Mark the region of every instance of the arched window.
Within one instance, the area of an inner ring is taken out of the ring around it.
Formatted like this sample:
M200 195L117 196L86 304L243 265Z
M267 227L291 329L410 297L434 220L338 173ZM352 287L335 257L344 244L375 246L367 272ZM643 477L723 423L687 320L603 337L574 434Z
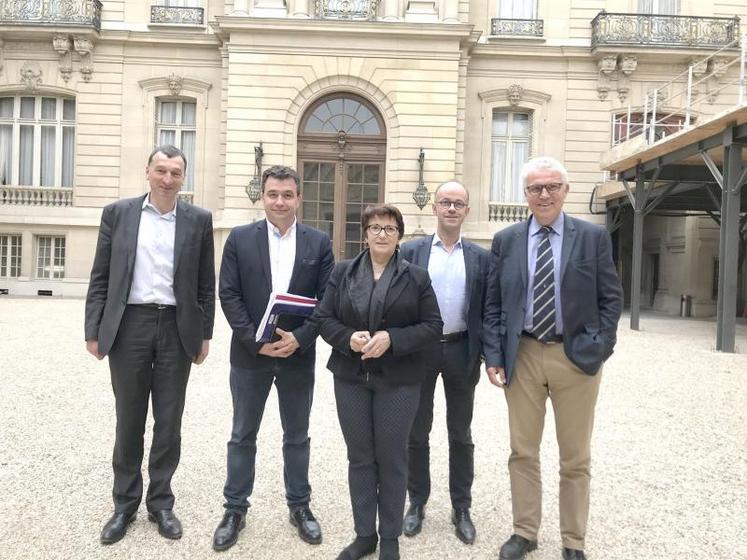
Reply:
M359 100L349 97L340 96L327 99L318 104L307 118L304 129L305 133L331 133L338 134L341 130L347 134L364 135L381 135L381 129L378 119L371 110Z

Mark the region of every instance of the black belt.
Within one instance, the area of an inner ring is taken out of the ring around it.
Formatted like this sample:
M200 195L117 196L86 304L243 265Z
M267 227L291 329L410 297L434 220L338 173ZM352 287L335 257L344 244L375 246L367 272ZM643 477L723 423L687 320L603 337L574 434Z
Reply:
M157 303L140 303L138 304L128 304L128 306L139 307L137 308L160 310L158 311L165 310L175 310L177 306Z
M456 342L467 338L468 333L465 329L465 331L455 332L444 334L442 334L440 341L442 343L447 343Z
M556 334L549 337L545 337L545 339L540 341L534 333L524 330L522 332L522 336L530 337L544 344L552 344L559 343L563 342L563 334Z

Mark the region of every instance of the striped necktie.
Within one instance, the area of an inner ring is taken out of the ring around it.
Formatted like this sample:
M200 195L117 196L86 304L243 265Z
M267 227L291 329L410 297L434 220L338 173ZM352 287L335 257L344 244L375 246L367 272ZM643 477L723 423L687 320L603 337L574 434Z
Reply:
M534 278L533 301L533 333L539 341L544 342L556 335L554 264L552 249L549 236L554 230L548 226L543 226L539 231L541 238L538 246Z

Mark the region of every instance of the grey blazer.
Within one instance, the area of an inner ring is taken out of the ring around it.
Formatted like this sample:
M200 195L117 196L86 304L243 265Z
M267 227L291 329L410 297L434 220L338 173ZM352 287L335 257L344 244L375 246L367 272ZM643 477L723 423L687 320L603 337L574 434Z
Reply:
M479 365L482 352L482 345L481 336L483 325L483 312L485 301L485 292L489 259L489 252L483 248L465 239L462 239L467 285L467 325L469 352L469 359L465 367L465 371L472 376L474 384L479 381ZM433 234L409 241L402 246L400 255L408 261L427 270L432 246Z
M562 304L563 342L565 352L570 361L587 374L594 375L613 351L616 340L616 331L623 304L622 290L613 261L611 239L605 228L571 217L565 214L559 292ZM483 341L487 367L504 367L508 383L512 375L526 312L528 220L496 233L492 243L483 330Z
M138 233L144 195L118 201L107 206L103 210L96 251L92 268L85 309L85 340L97 339L99 352L104 355L108 354L115 340L130 291L134 269ZM176 214L174 254L174 291L176 302L176 316L179 339L187 355L193 358L199 354L203 339L212 339L215 305L215 280L212 217L210 212L178 199Z

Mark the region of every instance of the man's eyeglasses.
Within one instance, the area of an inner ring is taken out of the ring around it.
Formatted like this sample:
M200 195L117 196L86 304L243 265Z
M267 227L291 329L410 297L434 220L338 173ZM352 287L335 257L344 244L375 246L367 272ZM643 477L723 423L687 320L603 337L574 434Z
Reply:
M527 193L533 196L537 196L541 195L542 191L546 190L548 194L552 195L558 193L563 187L565 183L549 183L547 184L535 184L529 185L524 189Z
M366 227L368 231L375 236L378 236L383 230L387 237L398 234L399 228L396 226L390 225L382 226L378 224L373 224Z
M443 199L436 202L436 204L442 208L442 209L447 210L453 205L456 211L458 211L463 209L468 205L461 201L452 201L447 199Z

